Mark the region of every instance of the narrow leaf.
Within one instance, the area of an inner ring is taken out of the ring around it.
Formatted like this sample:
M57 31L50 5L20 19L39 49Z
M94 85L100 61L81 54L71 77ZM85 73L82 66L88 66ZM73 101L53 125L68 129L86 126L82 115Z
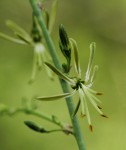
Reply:
M75 82L71 79L65 75L59 70L53 66L49 63L45 62L46 65L56 74L62 79L69 83L70 84L74 86L75 84Z

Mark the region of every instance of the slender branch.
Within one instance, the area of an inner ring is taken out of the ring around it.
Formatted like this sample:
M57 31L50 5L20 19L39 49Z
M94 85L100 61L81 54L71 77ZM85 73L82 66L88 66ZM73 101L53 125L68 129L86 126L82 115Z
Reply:
M23 113L29 115L35 116L45 120L56 125L60 127L60 128L62 128L57 130L62 131L67 134L73 134L73 132L71 127L72 126L67 123L65 123L61 121L55 116L54 115L50 116L46 114L44 114L44 113L37 110L38 109L34 109L31 107L25 107L27 106L22 107L18 107L14 108L8 107L3 105L0 110L0 115L6 115L11 116L15 115L19 113Z
M34 15L35 15L41 28L43 32L43 34L45 38L50 54L53 60L55 66L60 70L62 69L57 53L53 43L47 29L45 24L44 21L43 17L40 10L37 5L36 0L29 0L31 4L33 11ZM66 101L69 112L73 126L74 134L75 134L75 138L77 142L79 150L86 150L86 149L82 133L80 127L79 122L76 116L73 118L72 119L72 115L75 109L73 101L71 97L67 98L66 97ZM60 79L59 79L64 93L70 92L69 89L69 88L68 84L64 81Z

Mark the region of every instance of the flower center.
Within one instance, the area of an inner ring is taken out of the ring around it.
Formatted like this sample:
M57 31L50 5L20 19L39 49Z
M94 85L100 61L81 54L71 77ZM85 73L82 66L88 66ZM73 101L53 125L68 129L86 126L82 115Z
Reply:
M83 80L79 79L78 79L75 86L72 86L72 88L78 90L79 87L82 88L82 85L80 85L85 83Z

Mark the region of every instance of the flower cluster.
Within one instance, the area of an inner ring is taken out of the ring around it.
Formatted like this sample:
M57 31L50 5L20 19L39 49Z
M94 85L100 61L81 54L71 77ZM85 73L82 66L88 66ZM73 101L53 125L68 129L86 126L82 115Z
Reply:
M73 50L74 54L74 60L76 75L77 73L76 77L69 77L69 75L61 71L56 68L51 64L47 62L44 63L56 74L62 79L68 83L73 90L73 92L71 93L66 93L58 95L47 97L38 97L35 99L43 101L44 100L55 100L71 96L77 92L78 92L79 96L79 99L76 107L74 112L73 113L73 117L75 116L80 106L81 106L81 115L82 117L86 116L88 121L89 127L91 131L93 130L91 120L88 106L87 101L89 101L96 110L102 117L106 117L101 110L101 107L98 105L102 102L95 96L99 95L103 95L101 94L103 93L97 92L91 88L94 82L95 76L98 69L98 66L96 65L93 67L94 54L95 52L96 45L93 41L90 45L90 55L87 69L84 80L82 78L81 70L80 65L77 46L76 41L70 38L69 41L69 42L65 42L65 44L69 44L70 41L71 49ZM63 26L60 26L60 29L62 33L62 41L65 41L66 35L65 30L63 30ZM68 53L65 51L62 53L66 53L64 52ZM64 46L67 47L66 45ZM63 42L62 44L64 44Z

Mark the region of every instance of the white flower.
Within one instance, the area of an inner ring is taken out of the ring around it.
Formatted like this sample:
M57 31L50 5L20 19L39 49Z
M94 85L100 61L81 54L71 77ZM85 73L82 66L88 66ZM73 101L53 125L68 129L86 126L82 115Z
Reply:
M40 71L44 65L43 66L43 62L47 61L51 61L51 57L50 56L45 48L45 47L41 40L41 33L37 27L37 25L35 21L36 20L32 20L34 21L34 25L32 29L32 35L30 35L23 29L15 23L13 21L9 20L7 22L6 20L6 25L11 29L18 38L14 38L5 34L0 32L0 37L1 37L7 40L17 43L17 44L30 45L33 47L34 54L33 57L33 67L30 81L29 81L30 83L34 81L35 79L35 78L37 71ZM48 76L51 78L49 79L53 79L53 76L51 71L46 67L45 66Z
M91 131L93 130L91 120L89 111L87 103L88 100L96 110L101 116L106 117L101 110L101 107L97 104L102 102L96 97L96 95L100 95L103 93L99 93L92 89L91 88L94 82L95 74L96 76L96 71L98 70L98 66L94 66L94 67L93 71L92 76L90 76L92 71L93 62L94 58L95 46L95 42L91 43L90 48L90 56L88 65L84 80L82 80L82 78L80 66L78 54L78 51L76 43L73 39L70 39L72 47L72 48L74 51L75 68L77 75L77 77L71 78L64 74L56 68L49 63L45 63L52 71L56 73L59 77L67 82L74 90L72 93L66 93L59 95L57 95L49 97L38 97L35 99L42 100L56 100L61 98L65 98L66 97L71 96L77 92L78 90L79 96L79 100L76 107L74 112L73 113L73 117L77 112L81 104L81 116L86 116L88 121L89 127Z

